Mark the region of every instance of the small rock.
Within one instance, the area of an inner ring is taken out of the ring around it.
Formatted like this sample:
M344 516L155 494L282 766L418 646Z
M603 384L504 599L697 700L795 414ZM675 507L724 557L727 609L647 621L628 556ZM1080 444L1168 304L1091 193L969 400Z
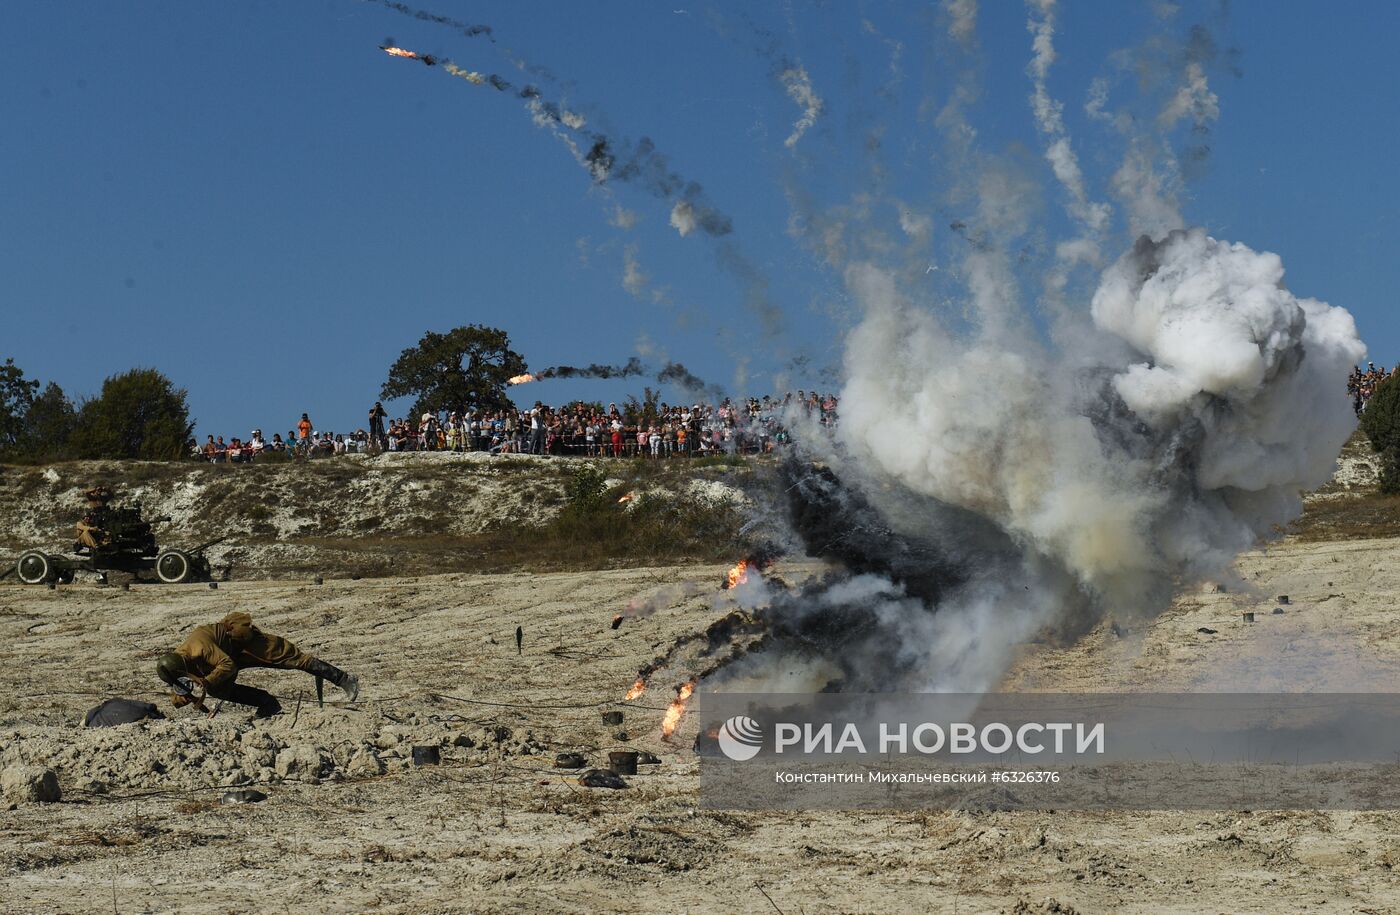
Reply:
M61 794L56 774L53 769L31 766L12 766L6 768L0 776L0 785L6 800L18 803L36 802L43 803L52 803L60 800Z
M374 750L362 749L350 759L346 767L346 771L350 776L360 778L377 776L383 774L385 770L384 762Z
M283 778L305 781L314 781L320 778L330 767L315 747L303 744L286 748L277 755L274 768L277 775Z

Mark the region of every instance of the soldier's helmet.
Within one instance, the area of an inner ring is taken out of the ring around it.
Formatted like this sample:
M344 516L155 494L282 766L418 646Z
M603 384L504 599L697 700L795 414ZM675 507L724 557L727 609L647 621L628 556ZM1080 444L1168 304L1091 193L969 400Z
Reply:
M97 486L85 492L85 497L89 503L97 505L104 505L113 498L113 492L108 486Z

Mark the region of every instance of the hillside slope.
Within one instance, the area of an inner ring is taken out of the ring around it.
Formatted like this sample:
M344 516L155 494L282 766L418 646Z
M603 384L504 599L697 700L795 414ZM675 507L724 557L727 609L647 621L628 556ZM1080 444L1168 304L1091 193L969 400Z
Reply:
M318 573L375 576L451 571L495 571L568 565L530 548L528 532L545 530L568 504L570 480L581 467L596 468L604 477L604 496L613 506L622 492L642 495L615 509L619 519L644 518L646 501L668 500L721 512L744 499L740 489L752 474L748 466L674 461L577 461L514 455L402 453L248 465L142 462L68 462L44 468L0 466L0 559L10 559L27 548L66 552L73 544L73 525L84 512L84 491L99 484L112 487L118 504L141 503L146 518L171 517L155 528L161 545L190 547L222 536L229 539L208 551L216 570L231 566L234 578L264 578ZM605 557L604 565L629 565L642 561ZM688 558L677 541L678 558Z

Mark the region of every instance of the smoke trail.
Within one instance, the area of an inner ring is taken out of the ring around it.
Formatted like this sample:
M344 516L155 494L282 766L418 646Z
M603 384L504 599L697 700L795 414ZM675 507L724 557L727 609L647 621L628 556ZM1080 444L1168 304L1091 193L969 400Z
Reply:
M394 0L369 0L386 8L422 21L443 25L458 31L468 38L483 36L494 43L493 31L490 26L464 23L446 16L436 14L426 11L412 8Z
M802 115L794 125L791 133L783 143L789 149L794 148L803 135L814 125L824 109L824 103L812 88L810 79L804 67L790 65L779 73L778 78L790 98L802 111Z
M1045 154L1058 180L1071 196L1069 211L1073 217L1091 231L1098 232L1104 229L1110 216L1108 205L1089 201L1082 172L1063 121L1062 104L1050 96L1046 84L1048 72L1056 57L1053 44L1055 18L1055 0L1030 0L1032 14L1026 26L1034 37L1033 44L1034 56L1028 69L1034 82L1031 102L1037 127L1048 144Z
M552 379L615 379L640 376L651 376L661 383L679 387L688 393L707 394L723 397L724 391L719 386L709 384L679 363L667 362L657 371L636 357L631 357L624 365L592 364L585 366L560 365L544 369L539 372L518 376L510 381L514 385Z
M518 91L535 125L550 132L599 187L614 183L635 184L653 196L671 203L669 223L684 238L696 233L718 239L733 233L733 222L729 216L709 202L702 186L671 169L666 157L656 149L654 142L645 136L634 144L588 129L586 117L544 97L540 88L529 84ZM781 309L771 300L767 276L732 243L717 248L716 255L721 268L730 273L741 286L744 301L759 318L766 334L775 338L781 327ZM453 61L442 61L444 71L475 85L487 85L503 93L516 91L510 82L494 74L484 74L457 66ZM456 21L426 13L424 19L456 27ZM532 69L522 61L515 61L524 69Z
M669 362L656 374L656 380L661 383L675 385L692 396L709 394L718 398L723 396L723 389L716 385L709 384L691 372L681 363Z
M592 364L582 367L563 365L544 369L535 376L540 380L554 378L568 379L579 378L609 379L622 378L649 374L649 370L634 356L621 366L612 365Z

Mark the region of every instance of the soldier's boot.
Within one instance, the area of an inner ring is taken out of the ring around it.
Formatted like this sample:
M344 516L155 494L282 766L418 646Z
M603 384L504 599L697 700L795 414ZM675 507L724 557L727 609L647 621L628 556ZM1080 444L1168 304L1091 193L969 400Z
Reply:
M342 670L317 658L313 658L306 668L308 672L321 679L328 680L345 694L347 701L352 702L356 701L359 691L359 681L357 676Z

